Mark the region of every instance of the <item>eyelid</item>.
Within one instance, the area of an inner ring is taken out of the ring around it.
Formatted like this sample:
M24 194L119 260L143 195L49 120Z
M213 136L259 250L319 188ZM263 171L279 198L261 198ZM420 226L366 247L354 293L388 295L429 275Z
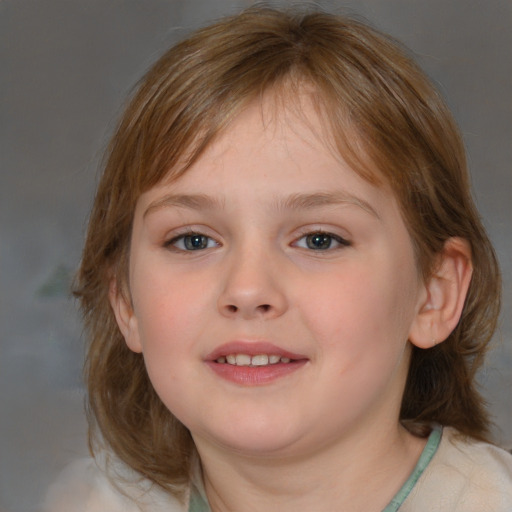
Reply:
M296 237L292 245L297 247L316 252L327 252L351 246L352 245L351 241L346 238L345 237L331 231L324 229L316 229L306 228L301 231L298 237ZM319 249L315 250L309 247L305 247L298 245L298 242L312 235L324 235L332 238L338 245L334 247L330 247L325 249Z
M199 252L221 246L220 242L210 235L205 233L203 229L195 229L192 227L189 226L175 230L170 236L166 237L163 243L164 248L178 252ZM213 241L215 245L214 247L208 246L203 248L191 249L181 248L176 245L179 242L190 236L198 236L208 238L208 245Z

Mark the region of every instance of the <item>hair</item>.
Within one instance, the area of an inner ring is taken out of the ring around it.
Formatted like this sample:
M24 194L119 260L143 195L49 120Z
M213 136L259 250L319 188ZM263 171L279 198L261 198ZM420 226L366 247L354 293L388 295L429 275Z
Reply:
M471 245L473 276L460 322L446 341L430 349L413 349L399 420L418 435L424 426L435 422L456 428L463 434L485 440L489 431L489 420L474 379L496 325L500 302L500 277L497 261L472 199L463 143L450 113L430 81L395 40L356 20L319 12L253 8L199 30L164 54L144 77L127 108L110 143L91 215L75 292L80 299L90 342L86 364L91 451L104 445L137 471L176 495L187 481L194 446L189 432L160 401L148 377L142 355L129 351L119 330L109 302L109 288L112 282L129 298L128 266L133 214L139 196L164 179L177 179L249 102L272 90L286 102L293 103L298 86L312 85L337 149L354 170L368 180L387 182L394 192L413 243L420 273L426 280L434 270L436 258L450 237L462 237Z

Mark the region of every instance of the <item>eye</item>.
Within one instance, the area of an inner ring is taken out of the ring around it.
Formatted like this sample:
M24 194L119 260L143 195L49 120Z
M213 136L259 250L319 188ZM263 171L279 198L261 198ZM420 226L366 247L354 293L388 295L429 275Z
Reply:
M294 245L301 248L317 251L325 251L331 249L336 249L342 247L350 246L350 242L339 236L334 234L320 231L306 234L297 240Z
M172 239L165 243L165 246L168 247L183 251L195 251L218 247L219 244L213 239L201 233L185 233L187 234L180 235Z

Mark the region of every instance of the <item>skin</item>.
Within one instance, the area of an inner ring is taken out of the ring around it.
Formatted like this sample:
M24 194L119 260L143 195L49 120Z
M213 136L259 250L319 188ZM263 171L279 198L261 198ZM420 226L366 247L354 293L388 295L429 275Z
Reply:
M113 292L112 305L129 348L143 353L150 379L164 404L190 429L202 461L206 489L213 511L302 510L382 510L409 476L426 442L404 431L398 420L412 342L424 347L444 336L433 316L444 302L442 278L431 288L420 280L409 235L393 194L385 187L377 187L362 179L322 142L323 127L306 95L302 100L302 117L286 108L277 109L271 98L248 106L178 181L161 183L139 197L135 213L130 254L130 302ZM261 383L244 384L227 380L211 369L210 355L227 343L247 345L263 342L301 356L305 362L293 371ZM314 245L320 233L323 248ZM190 250L194 242L202 248Z

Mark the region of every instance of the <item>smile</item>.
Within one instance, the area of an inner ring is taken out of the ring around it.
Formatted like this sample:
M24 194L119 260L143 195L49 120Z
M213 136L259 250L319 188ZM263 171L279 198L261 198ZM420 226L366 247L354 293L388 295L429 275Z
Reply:
M306 367L309 359L306 355L297 353L291 352L271 343L258 341L257 342L233 341L218 347L205 358L205 363L216 375L229 382L246 387L269 385L274 382L282 379Z
M274 354L269 355L267 354L260 354L252 356L247 354L228 354L230 355L218 357L215 361L218 363L238 366L261 367L261 366L274 365L280 363L284 363L286 364L291 362L290 358Z

